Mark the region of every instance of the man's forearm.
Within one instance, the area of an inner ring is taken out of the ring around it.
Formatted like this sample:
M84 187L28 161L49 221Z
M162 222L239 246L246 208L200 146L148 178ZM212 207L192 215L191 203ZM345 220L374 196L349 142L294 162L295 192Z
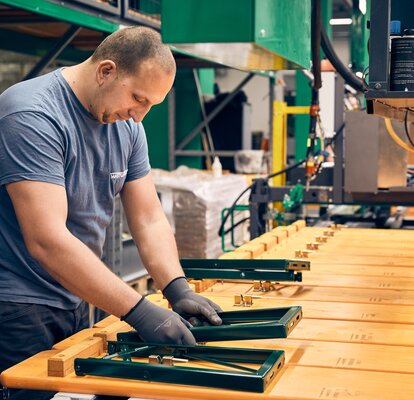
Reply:
M163 289L170 281L179 276L184 276L179 260L176 243L172 230L165 216L161 214L160 218L148 225L139 229L132 230L132 234L139 250L140 255L145 266L157 285L159 289Z
M126 314L142 297L107 268L89 248L67 231L67 233L63 233L61 238L51 240L49 244L43 244L32 254L54 279L56 279L61 285L74 294L88 302L106 311L119 317Z

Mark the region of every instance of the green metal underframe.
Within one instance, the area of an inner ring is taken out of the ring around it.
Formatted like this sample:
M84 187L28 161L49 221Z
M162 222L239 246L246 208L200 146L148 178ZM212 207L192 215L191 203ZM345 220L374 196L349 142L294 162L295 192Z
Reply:
M90 358L86 359L75 359L75 371L78 376L90 375L130 379L221 388L254 392L263 392L281 368L284 362L284 351L277 350L245 349L202 346L164 345L160 344L146 344L142 348L143 342L108 342L108 349L110 353L126 354L122 360ZM203 360L221 365L234 366L233 370L223 370L198 367L182 367L174 365L158 364L150 364L146 362L132 361L130 357L147 357L151 355L168 356L191 360ZM260 365L258 369L249 368L235 365L233 363L254 364Z
M17 7L29 11L55 18L58 20L64 21L71 24L76 24L88 28L100 31L111 33L116 31L120 28L119 24L79 11L69 8L65 6L53 3L43 0L0 0L0 3L6 4L10 6Z
M291 307L286 307L252 310L222 312L218 313L223 322L222 325L217 326L209 325L192 327L191 331L197 342L208 342L221 341L242 340L286 338L296 326L302 318L302 310L300 306L295 306ZM117 337L118 341L136 342L140 340L137 332L126 332L124 333L119 333Z
M275 281L302 281L302 275L300 271L306 271L310 270L310 262L301 260L287 260L283 259L269 260L209 259L181 259L180 261L187 278L200 279L225 279Z

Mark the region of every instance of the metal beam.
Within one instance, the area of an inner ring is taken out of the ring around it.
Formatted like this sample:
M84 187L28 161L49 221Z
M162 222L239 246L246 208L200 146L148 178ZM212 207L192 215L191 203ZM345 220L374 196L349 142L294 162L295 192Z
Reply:
M100 16L97 16L65 6L65 2L60 2L63 4L55 4L49 1L43 0L0 0L0 3L6 4L13 7L19 8L36 13L37 14L46 15L49 17L55 18L59 21L64 21L70 24L77 24L81 26L100 31L111 33L118 30L120 25Z
M254 75L253 73L249 73L248 75L233 91L207 116L205 120L200 122L177 146L177 149L180 150L184 149L203 128L229 103L248 82L252 79Z
M37 76L55 60L60 54L68 45L78 33L82 28L75 25L71 25L70 27L63 36L63 37L58 40L50 51L41 59L23 79L23 80L27 80L33 78Z

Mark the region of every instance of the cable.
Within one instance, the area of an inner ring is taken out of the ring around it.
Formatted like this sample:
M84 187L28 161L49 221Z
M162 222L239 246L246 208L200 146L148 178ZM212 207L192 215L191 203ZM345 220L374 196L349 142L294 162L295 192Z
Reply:
M408 112L411 110L407 109L406 112L404 122L404 126L406 135L408 139L408 140L413 147L414 149L414 143L410 136L408 125Z
M386 118L385 119L384 118L385 122L386 129L389 134L394 141L400 146L406 150L412 153L414 153L414 147L412 147L405 143L396 133L393 127L390 119Z
M251 184L242 191L233 203L228 210L221 223L220 227L218 231L218 236L222 236L221 235L226 233L225 231L223 234L225 224L227 221L230 215L234 210L235 207L242 196L247 192L252 189L253 185L254 184ZM305 159L302 160L294 164L279 171L266 176L266 177L262 179L267 180L266 181L272 178L280 175L290 171L298 167L306 161Z
M235 229L236 227L245 222L249 220L250 218L250 216L246 217L242 219L236 223L231 227L225 231L224 230L224 235L228 234L229 233Z
M334 50L326 32L326 30L323 24L321 24L321 44L324 51L327 57L337 71L344 79L348 84L356 90L361 92L365 92L368 88L368 87L364 81L356 76L347 66L345 66L339 58Z

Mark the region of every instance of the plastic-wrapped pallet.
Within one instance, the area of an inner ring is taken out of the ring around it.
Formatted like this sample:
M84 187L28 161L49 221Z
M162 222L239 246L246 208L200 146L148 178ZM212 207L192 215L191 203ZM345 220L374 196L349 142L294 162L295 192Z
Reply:
M234 200L247 186L246 177L230 174L224 175L218 178L213 176L209 173L185 167L180 167L176 170L171 172L160 170L153 170L154 179L157 190L160 195L163 207L169 221L174 230L180 257L189 258L215 258L222 254L221 240L217 233L221 223L221 212L223 208L231 206ZM236 228L236 243L241 243L243 239L243 228ZM228 234L226 242L230 242L230 234Z

